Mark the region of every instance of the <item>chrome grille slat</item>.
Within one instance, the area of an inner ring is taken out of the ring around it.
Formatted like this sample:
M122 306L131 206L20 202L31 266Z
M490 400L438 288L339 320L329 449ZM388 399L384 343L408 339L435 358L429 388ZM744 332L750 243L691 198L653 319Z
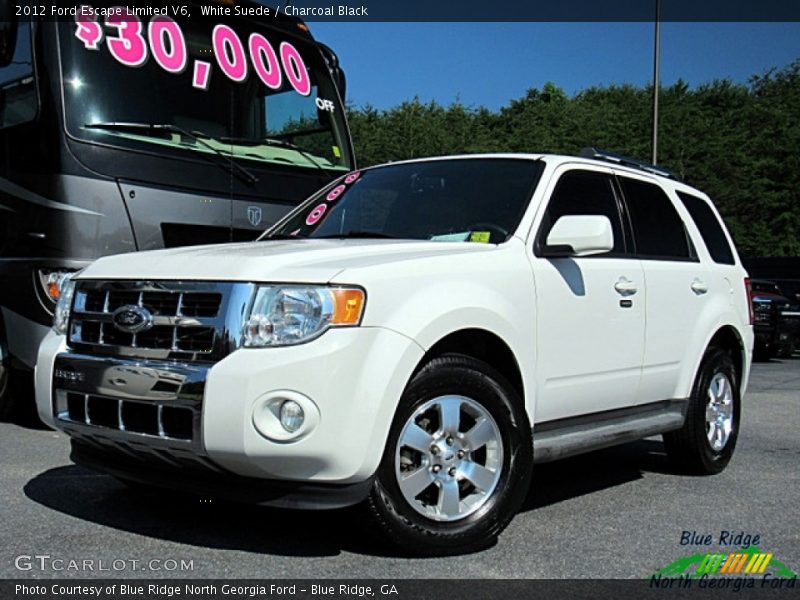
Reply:
M159 437L166 437L163 421L163 405L158 405L157 412L157 417L158 431Z
M171 407L171 411L183 411L182 418L188 423L188 427L184 435L180 435L176 428L166 428L164 421L165 404L139 400L129 400L84 393L79 394L83 400L84 411L83 420L77 419L71 413L66 401L66 394L76 392L68 392L64 390L55 390L57 403L62 408L58 412L58 418L62 421L88 427L98 431L117 432L137 437L158 438L172 442L184 443L191 443L195 441L194 421L199 409L199 405L195 406L178 405ZM141 423L137 425L126 423L124 413L126 408L130 409L132 405L155 409L155 418L152 423L154 433L143 431L144 427ZM91 421L92 402L115 404L116 423L98 423Z
M105 355L148 359L214 362L220 359L237 346L242 317L240 308L255 287L250 284L207 282L168 282L102 281L84 280L78 282L70 323L68 344L71 348ZM152 324L148 329L133 334L117 328L113 320L115 310L127 305L135 305L145 309L152 314ZM234 299L238 312L230 319L226 314L229 302Z

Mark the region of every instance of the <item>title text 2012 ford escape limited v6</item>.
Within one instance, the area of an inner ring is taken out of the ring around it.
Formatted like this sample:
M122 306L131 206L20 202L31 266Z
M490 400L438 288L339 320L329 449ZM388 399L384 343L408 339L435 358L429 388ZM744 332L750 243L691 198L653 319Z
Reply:
M416 554L468 552L491 543L518 510L529 488L533 464L661 433L671 456L686 469L707 474L721 472L732 456L740 424L740 399L747 383L753 339L745 273L718 216L706 195L669 177L621 162L549 155L488 155L418 160L371 168L343 177L299 207L257 242L151 252L100 259L71 280L62 296L53 331L40 348L36 378L40 417L72 438L73 460L129 481L221 494L272 505L323 508L362 503L390 538Z

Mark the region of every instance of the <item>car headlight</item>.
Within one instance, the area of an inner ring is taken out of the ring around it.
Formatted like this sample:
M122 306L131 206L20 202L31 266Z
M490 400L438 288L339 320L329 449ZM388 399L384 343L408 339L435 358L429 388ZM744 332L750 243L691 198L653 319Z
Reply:
M61 293L61 287L65 279L70 276L75 274L75 270L66 270L38 269L38 277L41 288L47 298L54 306L57 302Z
M259 288L248 319L244 327L244 346L249 347L269 347L293 345L308 342L320 336L331 327L356 326L360 324L365 302L365 293L361 288L288 285L286 286L264 286Z
M75 274L66 275L59 283L59 295L54 313L53 330L60 335L66 335L68 327L69 318L76 285L73 278Z

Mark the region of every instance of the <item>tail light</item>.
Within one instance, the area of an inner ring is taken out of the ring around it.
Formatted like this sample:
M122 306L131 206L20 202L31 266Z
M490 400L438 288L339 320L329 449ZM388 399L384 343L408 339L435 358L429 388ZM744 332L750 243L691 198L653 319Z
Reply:
M746 291L748 309L749 317L749 324L753 326L754 322L753 293L753 292L750 278L744 278L744 284Z

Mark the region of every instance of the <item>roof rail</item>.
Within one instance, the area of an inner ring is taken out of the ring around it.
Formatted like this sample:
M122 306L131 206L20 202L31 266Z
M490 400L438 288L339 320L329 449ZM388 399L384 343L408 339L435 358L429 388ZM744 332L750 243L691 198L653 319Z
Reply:
M666 169L649 163L608 151L598 149L591 147L586 147L580 151L579 156L585 158L589 158L613 163L634 168L679 181L681 179L674 173Z

